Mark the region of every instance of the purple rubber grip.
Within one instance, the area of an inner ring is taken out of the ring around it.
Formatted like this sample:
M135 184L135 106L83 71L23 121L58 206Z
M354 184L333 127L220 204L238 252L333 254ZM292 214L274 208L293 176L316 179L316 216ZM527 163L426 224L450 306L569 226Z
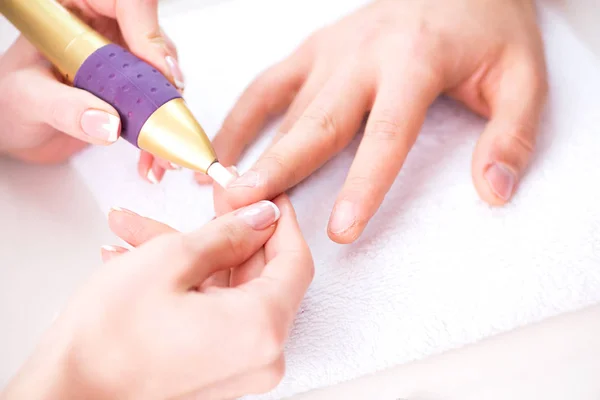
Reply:
M121 120L121 137L138 147L137 140L141 129L145 122L157 109L170 100L182 97L175 87L166 79L162 73L118 45L110 44L99 49L89 56L79 69L74 79L74 86L89 92L113 106L119 113Z

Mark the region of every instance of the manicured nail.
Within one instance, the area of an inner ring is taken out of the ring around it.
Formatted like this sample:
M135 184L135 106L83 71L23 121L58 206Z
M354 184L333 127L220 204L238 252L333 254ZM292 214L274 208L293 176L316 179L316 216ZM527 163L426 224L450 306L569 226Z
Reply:
M485 178L490 186L491 190L499 197L504 200L509 200L513 193L516 180L514 175L510 169L503 165L498 163L494 163L488 167L488 168L484 175Z
M353 203L346 200L342 200L335 206L331 220L329 224L329 231L334 234L340 234L347 231L354 226L356 222L356 218L355 207Z
M120 118L104 111L98 110L86 110L81 117L81 126L86 135L93 138L112 143L118 139L121 127Z
M150 169L147 174L147 179L153 184L158 184L159 182L156 176L156 175L152 169Z
M176 86L178 89L183 90L185 87L183 74L176 59L168 55L165 59Z
M126 213L132 215L137 215L137 214L130 210L115 206L114 206L110 209L109 213L114 211Z
M228 185L228 188L243 187L254 187L258 186L259 180L259 174L253 170L247 172L238 178Z
M102 248L101 249L106 251L109 252L113 252L111 253L117 252L117 251L116 247L109 245L104 245L100 247Z
M176 170L180 170L183 169L179 166L171 162L169 162L169 166L173 169Z
M275 223L280 218L280 211L276 205L269 201L261 201L255 204L242 208L234 214L239 217L256 230L263 230Z

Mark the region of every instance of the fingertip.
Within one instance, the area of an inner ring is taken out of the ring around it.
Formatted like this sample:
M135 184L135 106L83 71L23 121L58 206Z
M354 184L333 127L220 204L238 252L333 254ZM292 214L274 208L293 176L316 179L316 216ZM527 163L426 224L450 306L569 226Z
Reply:
M201 185L205 185L212 184L213 182L212 178L205 174L200 172L198 172L194 174L194 178L197 183Z
M364 229L366 224L360 217L360 207L353 201L345 199L342 199L337 202L332 211L329 221L327 230L329 238L333 241L340 244L348 244L356 241Z
M362 230L357 227L353 227L343 232L337 233L332 232L328 227L327 233L329 238L334 242L338 244L350 244L356 241L360 237Z
M167 169L163 168L156 160L153 163L151 168L149 168L146 174L145 178L149 183L153 184L157 184L161 182L165 174L166 170Z

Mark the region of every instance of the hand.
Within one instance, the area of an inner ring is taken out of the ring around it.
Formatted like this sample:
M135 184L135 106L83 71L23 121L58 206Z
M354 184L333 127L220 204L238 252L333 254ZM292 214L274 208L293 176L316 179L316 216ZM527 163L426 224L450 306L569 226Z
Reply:
M30 361L7 390L6 398L137 398L150 399L183 398L222 399L268 391L278 384L284 372L283 345L298 308L313 275L313 265L309 250L301 235L291 204L284 195L273 202L263 202L217 218L195 233L181 234L169 227L126 211L112 211L109 217L110 225L115 233L138 248L132 251L117 247L103 251L108 263L79 291ZM231 269L236 272L228 287L202 286L214 272Z
M0 59L0 125L0 152L28 162L43 163L60 163L90 143L102 145L111 144L119 138L121 126L119 116L114 108L91 94L82 90L65 85L39 52L21 36ZM178 65L176 48L158 26L158 9L157 0L66 0L61 2L95 29L112 41L128 48L139 57L152 64L181 89L183 86L183 77ZM139 168L141 175L151 181L158 181L167 169L175 169L164 161L156 161L145 152L141 157Z
M427 0L411 1L379 0L313 35L290 57L269 69L250 85L229 114L214 141L214 147L225 165L233 164L269 117L289 107L273 144L251 169L229 187L228 200L233 207L273 197L300 182L348 145L361 126L366 113L370 111L364 135L345 183L339 194L329 221L328 232L331 239L342 244L356 240L379 207L395 179L422 126L428 107L442 92L456 99L473 111L490 120L475 149L472 164L472 179L481 199L492 205L501 205L510 200L533 152L539 120L547 89L544 54L532 0L455 0L449 1Z

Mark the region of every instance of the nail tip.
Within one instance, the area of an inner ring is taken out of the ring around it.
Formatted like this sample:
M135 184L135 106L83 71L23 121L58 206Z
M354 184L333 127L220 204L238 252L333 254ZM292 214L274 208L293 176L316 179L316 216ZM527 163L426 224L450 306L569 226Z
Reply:
M147 178L150 182L150 183L154 184L158 184L159 182L156 176L152 170L150 169L147 174Z
M109 252L115 252L117 251L116 247L115 247L111 245L103 245L102 244L101 249L106 251Z
M274 203L266 200L262 202L264 202L268 204L272 207L275 214L275 222L278 221L281 216L281 212L278 206Z

